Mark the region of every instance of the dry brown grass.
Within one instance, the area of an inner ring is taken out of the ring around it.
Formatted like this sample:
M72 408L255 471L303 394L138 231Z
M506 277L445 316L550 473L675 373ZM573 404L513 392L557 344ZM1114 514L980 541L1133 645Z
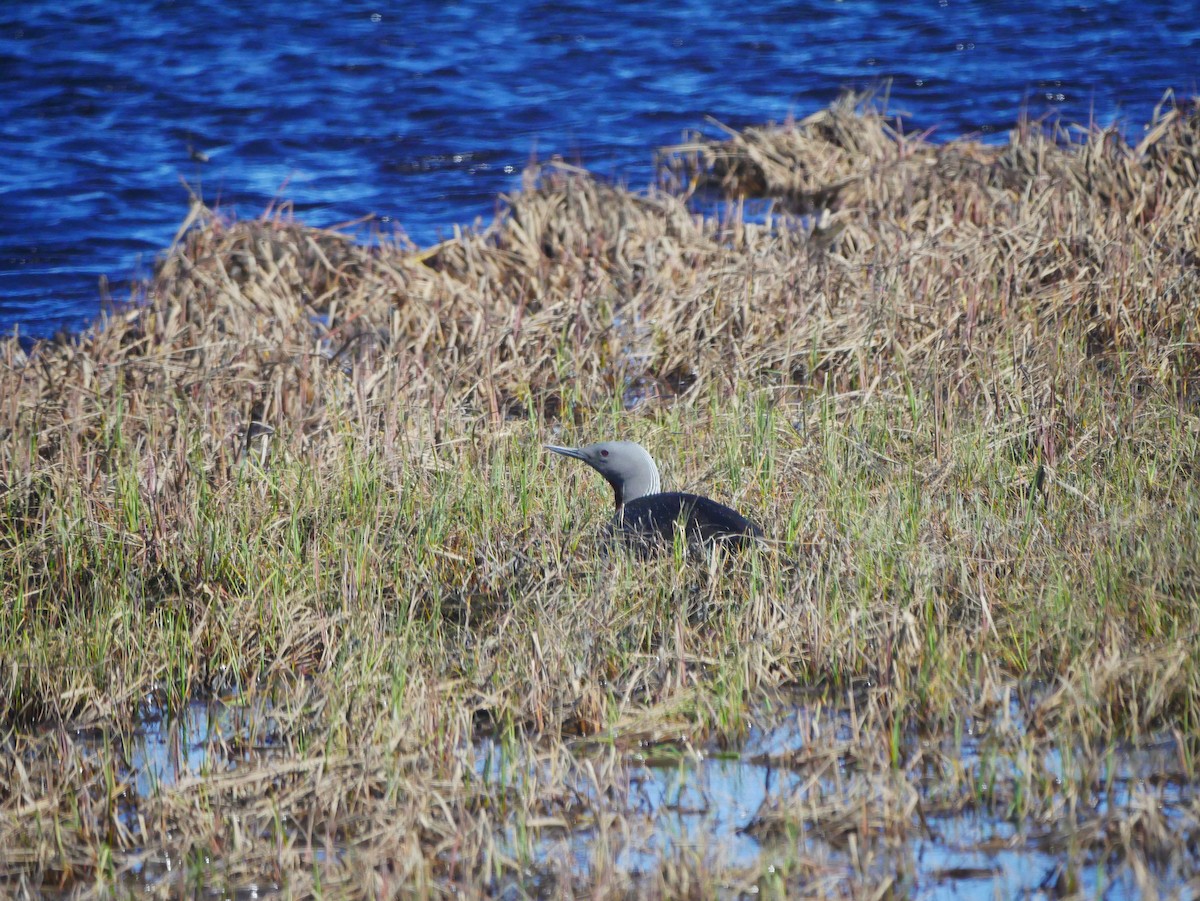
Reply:
M67 346L40 347L32 364L11 340L5 350L6 429L28 433L30 411L46 423L42 454L89 425L89 405L108 399L119 382L133 422L173 421L177 402L212 435L214 452L256 412L300 437L327 428L330 390L361 416L387 398L419 411L471 410L500 421L531 403L554 416L565 384L592 408L641 378L667 392L751 382L781 387L865 390L882 379L940 379L950 401L973 402L1002 388L1020 393L1050 389L1060 368L1062 338L1085 342L1088 357L1124 354L1133 386L1148 383L1195 401L1199 191L1195 166L1199 116L1167 111L1136 149L1104 131L1067 150L1027 125L1003 148L956 142L939 146L899 135L880 112L856 113L853 97L787 128L751 129L727 141L672 148L733 194L761 194L814 208L840 223L832 246L795 227L697 221L677 196L630 194L562 166L535 171L494 227L421 251L364 248L342 236L278 221L227 223L197 207L189 230L147 287L145 301Z

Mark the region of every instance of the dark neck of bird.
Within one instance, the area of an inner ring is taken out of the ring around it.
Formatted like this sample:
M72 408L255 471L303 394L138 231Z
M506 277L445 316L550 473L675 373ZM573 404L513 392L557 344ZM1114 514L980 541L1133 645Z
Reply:
M616 512L619 513L622 511L624 504L624 499L622 487L618 482L610 481L611 488L613 488Z

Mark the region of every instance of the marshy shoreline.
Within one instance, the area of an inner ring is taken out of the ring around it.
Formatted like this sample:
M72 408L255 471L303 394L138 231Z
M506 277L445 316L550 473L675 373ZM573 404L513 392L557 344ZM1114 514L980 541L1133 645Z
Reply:
M860 96L803 119L662 150L663 189L634 194L559 163L534 168L493 224L430 247L370 246L278 216L232 222L197 203L137 303L67 341L0 345L0 886L17 895L573 896L895 898L978 891L1185 896L1198 888L1200 650L1200 108L1164 108L1136 147L1114 132L1054 131L1022 122L1005 145L930 144ZM670 489L702 492L753 515L769 539L749 552L703 559L677 552L643 563L597 546L611 498L585 468L551 466L540 446L607 439L634 439L652 451ZM140 743L151 727L176 736L174 772L146 783ZM183 738L168 729L214 699L240 716ZM713 217L688 206L698 192L724 199ZM748 198L772 201L759 216L744 215Z

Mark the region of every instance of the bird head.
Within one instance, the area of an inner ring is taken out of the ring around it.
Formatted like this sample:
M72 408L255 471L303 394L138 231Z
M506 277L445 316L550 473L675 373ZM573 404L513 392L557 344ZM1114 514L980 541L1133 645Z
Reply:
M613 487L617 509L638 498L661 492L660 479L656 464L648 452L640 444L624 441L610 441L597 443L578 448L545 445L546 449L558 454L581 460L597 470Z

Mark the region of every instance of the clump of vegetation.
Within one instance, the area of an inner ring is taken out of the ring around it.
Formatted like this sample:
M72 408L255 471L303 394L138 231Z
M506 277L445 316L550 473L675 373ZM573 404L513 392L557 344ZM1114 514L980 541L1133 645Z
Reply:
M0 880L16 892L284 888L294 895L525 894L901 896L956 875L921 870L916 849L968 813L1009 825L1008 848L1035 848L1059 864L1044 880L1048 892L1102 891L1086 873L1098 870L1147 890L1178 891L1197 876L1196 722L1200 713L1200 117L1194 107L1163 110L1136 148L1109 131L1066 137L1022 124L1004 146L928 143L857 97L801 121L668 148L663 165L679 188L636 195L559 164L536 168L493 225L428 248L368 246L279 218L234 223L198 205L136 303L67 341L0 348ZM670 487L704 492L755 515L770 539L747 554L631 560L596 544L610 500L584 468L549 465L539 445L637 439L657 456ZM753 861L727 859L718 844L659 843L628 864L648 839L633 787L650 768L698 766L699 753L734 752L790 718L800 724L786 745L743 755L743 764L790 774L739 827L758 843ZM202 771L141 791L130 743L149 716L172 716L211 696L261 712L244 731L210 741ZM690 189L778 201L768 216L750 222L733 202L714 218L689 210Z

